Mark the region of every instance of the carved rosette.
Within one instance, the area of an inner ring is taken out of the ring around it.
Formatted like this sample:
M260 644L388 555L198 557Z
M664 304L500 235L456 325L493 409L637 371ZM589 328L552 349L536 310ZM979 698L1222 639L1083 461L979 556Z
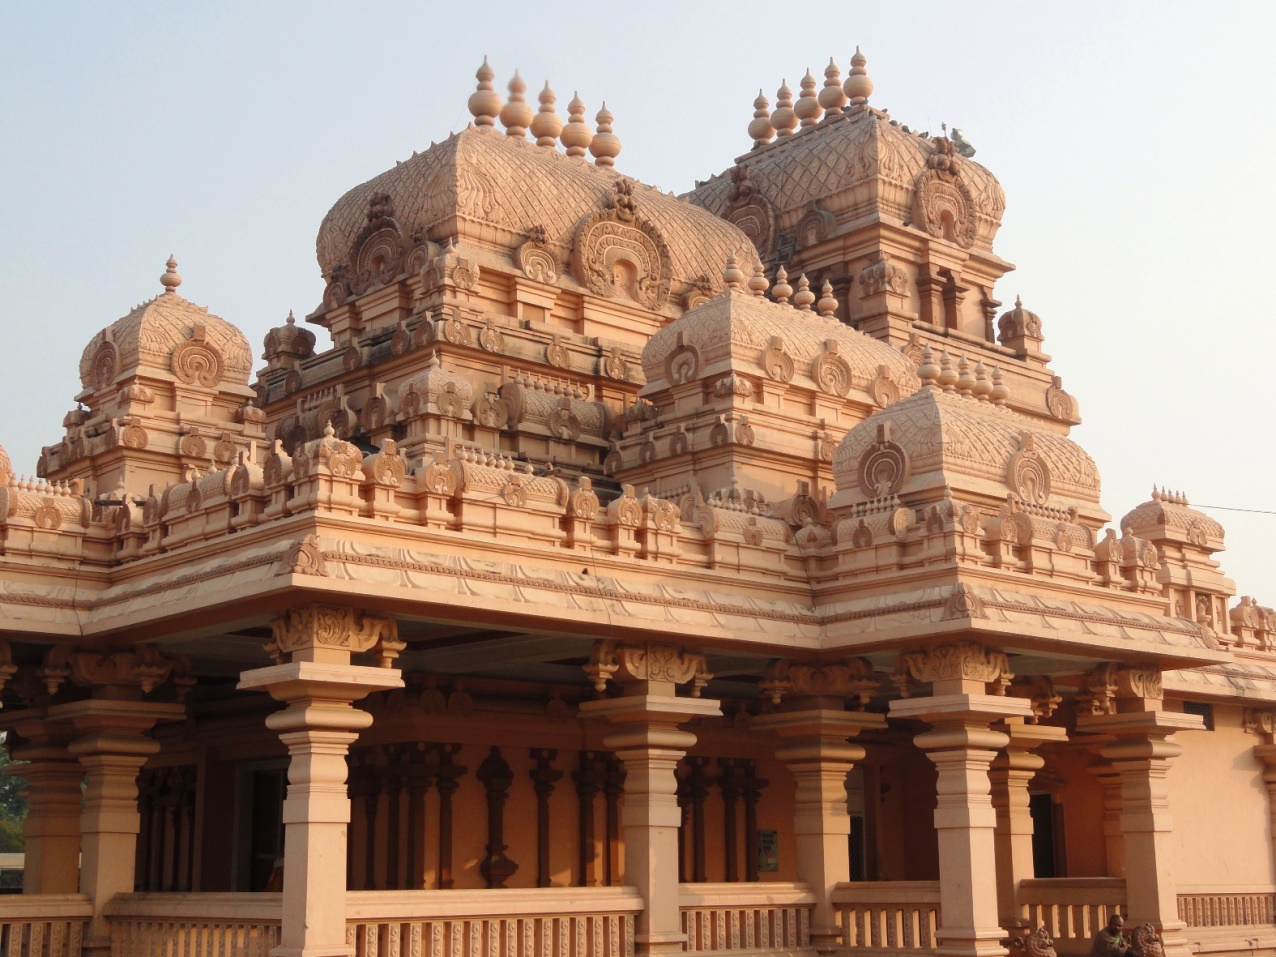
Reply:
M264 648L278 662L290 661L293 654L326 649L354 654L376 652L380 667L389 667L406 645L398 639L397 623L391 618L368 615L353 609L315 604L289 610L284 616L272 621L272 639Z
M861 456L856 472L860 491L869 498L884 498L898 492L908 475L909 466L907 454L903 448L892 440L890 423L883 423L878 426L877 439Z
M1049 498L1051 489L1051 478L1049 468L1036 450L1033 435L1025 430L1020 437L1018 450L1011 456L1007 466L1006 483L1009 487L1022 501L1039 505L1045 504Z
M205 329L202 323L196 323L188 340L178 345L173 351L170 358L172 372L178 380L189 385L198 385L205 388L214 388L221 379L223 370L223 360L220 352L215 345L207 340Z
M713 676L706 671L704 655L691 654L676 646L660 644L629 645L614 641L600 641L595 643L589 663L582 666L593 682L596 692L603 693L609 680L622 684L633 682L667 682L679 685L692 681L692 696L697 697Z
M573 241L572 268L577 280L595 295L608 299L630 298L650 310L659 310L669 297L672 275L672 260L665 241L657 228L637 212L631 182L620 180L610 208L585 217L577 227Z
M864 658L849 658L841 661L809 664L779 658L768 665L760 686L760 693L778 706L786 695L842 697L854 701L856 710L864 710L879 687L879 681L871 662Z
M831 339L826 342L824 350L813 360L810 375L822 392L845 397L849 392L853 383L852 372L847 362L839 355L839 343Z
M768 347L763 353L759 361L766 374L772 379L786 383L792 380L794 373L794 364L793 360L786 351L783 339L778 336L773 336Z
M514 253L514 261L527 278L540 283L553 284L558 280L558 260L549 245L547 232L543 226L537 225L528 230L528 238Z
M685 342L684 334L680 331L678 335L676 348L666 357L665 366L666 377L671 385L679 385L693 381L699 373L700 367L700 356L696 347Z
M1005 654L973 642L956 642L939 645L927 651L902 653L899 657L893 678L903 697L908 697L913 683L932 684L939 681L960 680L977 681L992 686L992 690L1003 695L1014 677Z

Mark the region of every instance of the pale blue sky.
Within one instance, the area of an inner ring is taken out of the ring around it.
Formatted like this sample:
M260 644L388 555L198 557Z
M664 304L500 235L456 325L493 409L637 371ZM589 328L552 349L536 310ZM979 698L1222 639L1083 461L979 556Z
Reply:
M1158 483L1184 489L1194 502L1274 510L1271 370L1276 358L1268 295L1276 192L1272 43L1276 33L1276 3L769 3L649 2L624 4L404 3L32 4L1 0L0 21L0 438L19 471L32 471L41 445L54 443L77 390L79 351L96 331L155 293L169 252L179 259L183 294L243 328L259 353L262 335L291 309L308 314L322 294L312 243L321 217L343 191L464 125L475 67L487 53L503 86L517 66L534 90L548 77L563 106L577 88L593 114L605 98L624 146L617 168L646 182L681 192L746 151L752 99L835 59L845 69L857 43L868 57L876 104L915 129L960 126L1007 191L1007 210L995 250L1020 267L997 286L998 298L1011 303L1017 293L1043 318L1047 349L1086 421L1073 435L1100 463L1106 507L1118 520ZM1243 592L1276 604L1276 517L1214 511L1229 531L1223 565Z

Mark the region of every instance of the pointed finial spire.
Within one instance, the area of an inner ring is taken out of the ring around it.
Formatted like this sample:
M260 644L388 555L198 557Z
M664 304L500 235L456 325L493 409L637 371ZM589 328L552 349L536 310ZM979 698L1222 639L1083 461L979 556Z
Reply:
M621 141L612 131L613 114L608 110L604 100L600 110L596 116L597 128L588 150L595 157L595 166L613 167L615 158L621 150Z
M538 146L553 148L564 126L562 119L558 116L555 110L556 97L547 80L539 96L539 110L532 120L530 128Z
M494 127L495 118L500 114L502 105L501 96L494 91L492 82L495 75L485 55L482 65L477 70L475 75L479 82L475 91L468 100L468 106L477 127Z
M941 369L935 363L935 356L928 342L923 347L917 373L922 382L922 390L936 390Z
M586 107L576 91L568 106L569 120L560 135L560 141L564 147L567 155L571 157L584 157L593 139L593 134L584 120Z
M771 124L779 137L786 137L792 135L793 129L797 126L798 120L793 110L792 93L786 82L782 80L782 84L777 93L777 99L776 110L771 113Z
M992 372L992 386L989 396L989 400L995 405L1004 406L1009 395L1009 391L1004 382L1003 375L1000 369L999 365L994 365Z
M974 375L975 383L973 387L973 393L974 397L982 401L987 401L992 387L988 377L987 369L981 360L978 360L974 368Z
M958 375L957 386L958 394L964 397L972 395L976 381L970 364L967 357L963 354L960 359L958 365Z
M954 371L951 358L946 349L941 352L940 361L940 374L938 382L944 392L952 392L958 379L957 373Z
M816 305L818 313L821 317L832 319L839 305L838 301L833 294L833 290L830 281L826 279L823 284L821 292L822 294Z
M866 103L873 90L874 86L865 69L867 61L857 45L855 53L851 60L852 68L843 86L844 91L849 99L852 106L859 106Z
M742 285L745 278L743 271L739 268L737 259L734 254L730 254L727 259L725 268L723 274L723 279L725 284L728 289L738 290L742 288Z
M780 304L786 304L793 293L793 288L788 284L787 279L788 275L785 267L782 263L778 268L776 274L776 280L771 289L772 294L774 301Z
M797 290L793 297L793 303L800 311L809 311L816 298L815 294L810 289L810 283L804 272L799 278Z
M847 101L847 97L842 87L841 73L831 56L830 61L824 72L825 80L818 98L820 106L824 109L826 116L840 115Z
M177 272L177 263L173 255L170 254L166 263L166 269L164 274L160 278L160 282L165 288L165 293L174 293L181 284L183 280Z
M753 138L753 148L757 149L771 142L775 135L775 131L771 124L768 99L760 88L759 93L754 102L754 111L753 118L748 127L748 135Z
M801 82L799 99L794 108L794 112L803 128L817 124L823 112L818 100L816 92L817 82L808 68Z
M754 267L752 276L748 280L748 287L754 296L760 297L764 296L769 286L762 263L759 259L755 259Z
M286 325L295 325L295 320L294 313L291 308L286 319Z
M509 100L500 111L500 119L505 128L508 136L521 139L525 138L527 128L534 116L534 111L525 99L526 84L516 69L514 74L508 85Z

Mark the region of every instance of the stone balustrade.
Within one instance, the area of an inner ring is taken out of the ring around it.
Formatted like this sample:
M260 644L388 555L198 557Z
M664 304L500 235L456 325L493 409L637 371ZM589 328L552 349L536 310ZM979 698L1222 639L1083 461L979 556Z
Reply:
M878 955L905 955L934 950L940 918L940 888L938 880L885 882L846 883L838 885L832 899L837 911L843 946L848 952Z
M816 902L815 896L806 885L795 883L731 883L682 884L680 888L680 907L683 932L688 936L684 950L695 952L739 950L786 950L808 947L810 943L811 912Z

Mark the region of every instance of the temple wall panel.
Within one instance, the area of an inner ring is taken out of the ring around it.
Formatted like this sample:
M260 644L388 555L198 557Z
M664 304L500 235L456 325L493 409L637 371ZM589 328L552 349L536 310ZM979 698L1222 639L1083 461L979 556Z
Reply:
M1101 877L1110 875L1103 833L1103 792L1091 769L1095 756L1083 747L1064 747L1049 754L1045 771L1038 779L1059 793L1060 800L1054 804L1054 811L1064 815L1063 829L1066 869L1066 877ZM1038 789L1035 781L1032 790Z

